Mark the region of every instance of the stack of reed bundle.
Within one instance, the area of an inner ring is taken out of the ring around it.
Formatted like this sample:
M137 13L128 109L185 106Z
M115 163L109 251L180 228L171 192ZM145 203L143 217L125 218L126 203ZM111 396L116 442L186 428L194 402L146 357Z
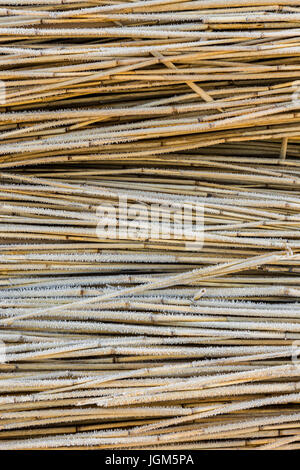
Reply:
M0 357L0 449L298 449L300 445L300 277L300 64L300 8L298 0L193 0L130 0L48 0L0 0ZM187 233L153 236L146 231L149 208L204 207L204 241L197 245ZM132 205L138 201L145 208L139 212L140 232L122 237L112 230L107 237L98 236L99 209L108 211L121 226L124 216L119 205L123 197Z

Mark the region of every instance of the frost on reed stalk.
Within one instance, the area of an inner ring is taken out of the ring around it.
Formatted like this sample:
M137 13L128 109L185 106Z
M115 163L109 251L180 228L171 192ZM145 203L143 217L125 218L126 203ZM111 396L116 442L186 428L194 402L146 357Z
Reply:
M0 0L0 239L0 449L80 449L84 448L147 449L299 449L300 397L300 302L300 70L299 59L300 15L299 0L206 0L85 1L39 0ZM174 227L183 207L188 208L188 231L167 232L169 209ZM204 239L195 244L193 223L197 210L204 208ZM138 215L139 231L116 231L112 221L119 227L132 223ZM107 236L99 236L98 223L101 212L107 216ZM149 213L155 217L154 231L148 232Z

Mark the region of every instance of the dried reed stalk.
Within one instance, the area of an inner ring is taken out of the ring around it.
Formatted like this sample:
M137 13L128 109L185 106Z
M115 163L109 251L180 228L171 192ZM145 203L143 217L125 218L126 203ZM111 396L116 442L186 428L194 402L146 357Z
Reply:
M194 0L92 1L67 0L0 0L0 138L0 339L6 347L0 366L0 449L290 449L300 448L300 369L297 361L300 337L300 70L299 59L300 11L299 0ZM204 208L204 243L194 243L194 231L165 233L165 221L156 235L147 232L150 208L160 222L173 205L171 224L183 206L191 209L188 221L193 224L196 210ZM109 228L107 237L98 235L99 209L120 228L126 219L120 202L125 198L130 206L139 201L139 231L125 234Z

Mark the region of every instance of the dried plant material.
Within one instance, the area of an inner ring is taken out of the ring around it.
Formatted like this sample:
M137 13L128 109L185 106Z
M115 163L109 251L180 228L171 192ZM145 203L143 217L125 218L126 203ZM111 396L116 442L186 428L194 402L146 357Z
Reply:
M73 0L0 0L0 449L135 449L174 450L235 449L299 449L300 354L300 76L299 53L300 15L299 0L216 0L135 0L131 1Z

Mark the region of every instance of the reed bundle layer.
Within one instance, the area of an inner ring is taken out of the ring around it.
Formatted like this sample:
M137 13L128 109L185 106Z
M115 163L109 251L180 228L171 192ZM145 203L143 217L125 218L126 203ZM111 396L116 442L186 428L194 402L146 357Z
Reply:
M145 0L141 1L97 0L0 0L0 441L0 449L201 449L300 449L300 83L300 0ZM183 207L188 209L188 230L174 230ZM149 216L157 217L149 230ZM98 228L104 213L106 226ZM201 223L193 228L198 213ZM119 230L128 223L131 231Z

